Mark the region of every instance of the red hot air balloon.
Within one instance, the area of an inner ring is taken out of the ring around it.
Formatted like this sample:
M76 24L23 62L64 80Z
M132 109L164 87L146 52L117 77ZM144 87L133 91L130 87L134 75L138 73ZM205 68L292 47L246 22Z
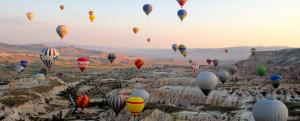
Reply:
M143 66L144 62L142 59L136 59L135 62L135 66L136 66L138 70Z
M209 65L211 64L213 60L208 58L206 61Z
M86 57L81 57L77 59L77 63L82 73L86 68L87 68L89 63L89 59Z
M83 110L88 106L89 102L89 97L86 95L82 95L84 96L77 96L76 98L76 102L77 106L81 108Z
M177 1L182 8L188 0L177 0Z

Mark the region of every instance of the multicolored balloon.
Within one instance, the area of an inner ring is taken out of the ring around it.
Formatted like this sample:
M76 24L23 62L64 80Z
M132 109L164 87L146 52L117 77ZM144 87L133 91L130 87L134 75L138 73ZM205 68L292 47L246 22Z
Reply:
M118 116L118 115L122 109L126 106L126 100L124 96L122 95L116 94L118 95L113 95L109 97L108 102L109 107L112 109L113 109L113 110L117 116Z
M147 16L152 12L153 8L151 4L146 4L143 6L143 10Z
M181 21L182 21L186 18L187 14L187 11L184 9L180 9L177 13L177 14Z
M62 41L64 37L68 34L69 30L67 26L65 25L59 25L58 27L57 25L56 31L59 36L60 36L60 37Z
M77 64L82 73L84 70L86 70L87 67L88 69L89 62L89 58L85 57L81 57L77 59Z
M59 51L54 48L46 48L42 49L42 50L40 54L40 58L41 60L48 69L49 71L56 60L57 61L60 54L59 55Z
M200 65L198 62L194 61L192 61L191 64L193 72L196 72L198 69Z
M110 62L113 63L116 58L116 55L113 53L109 53L107 57Z
M144 62L142 59L136 59L135 61L135 65L138 70L143 66Z
M178 49L181 53L185 52L187 48L186 47L185 45L181 44L178 46Z
M182 8L188 0L177 0L178 3Z
M95 16L93 11L89 11L89 18L92 23L96 18L96 16Z
M34 17L34 16L33 12L27 12L26 15L29 21L31 21Z

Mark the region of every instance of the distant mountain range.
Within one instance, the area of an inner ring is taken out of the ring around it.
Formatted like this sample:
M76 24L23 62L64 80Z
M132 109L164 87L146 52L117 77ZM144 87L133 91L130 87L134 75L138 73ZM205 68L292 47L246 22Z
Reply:
M13 45L2 43L0 43L0 51L6 51L24 53L33 53L38 54L43 47L51 46L55 46L60 51L63 56L77 57L82 56L92 56L105 57L107 54L107 52L116 52L120 56L126 57L127 56L140 57L149 58L153 58L176 59L184 59L178 51L174 52L171 48L169 49L141 49L119 48L102 47L96 46L76 46L56 45L50 44L46 45L42 44L18 45ZM204 60L207 58L217 59L227 61L237 61L247 59L250 55L250 49L253 47L247 46L243 46L239 47L234 47L226 48L230 51L227 53L223 52L225 48L220 48L215 49L203 48L204 49L196 48L188 49L188 59L193 59ZM260 46L255 48L259 51L269 51L285 49L290 48L285 46L278 46L266 47Z

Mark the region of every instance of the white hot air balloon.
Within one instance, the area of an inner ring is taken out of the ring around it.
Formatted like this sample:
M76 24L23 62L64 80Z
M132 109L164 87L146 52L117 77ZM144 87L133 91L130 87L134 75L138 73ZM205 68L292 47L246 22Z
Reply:
M56 61L57 61L60 54L59 55L59 51L54 48L46 48L42 49L42 50L40 54L40 58L41 60L48 69L49 71L50 69L54 63Z
M255 121L287 121L288 117L288 110L285 104L278 100L274 99L262 99L255 103L255 104L252 111Z
M215 88L218 82L217 83L218 78L217 77L213 72L208 71L204 71L202 72L201 72L197 75L196 80L197 80L197 84L202 91L206 96Z
M218 72L218 76L221 82L224 83L229 80L230 76L228 72L223 70Z
M139 88L135 88L137 89L133 89L135 90L133 91L131 96L137 96L143 98L146 103L148 102L149 98L149 94L146 90Z

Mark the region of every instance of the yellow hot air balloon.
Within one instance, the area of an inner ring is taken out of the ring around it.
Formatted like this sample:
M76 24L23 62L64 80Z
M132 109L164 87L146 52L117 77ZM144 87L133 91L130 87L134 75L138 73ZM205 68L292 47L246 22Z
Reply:
M128 110L128 112L129 110L134 117L135 117L139 115L139 113L143 111L145 105L144 100L143 98L135 96L128 98L126 102L126 106Z
M181 54L185 57L187 56L187 51L185 51Z
M34 15L32 12L27 12L26 17L27 15L28 20L31 21L33 19Z
M95 19L97 17L94 15L90 15L89 18L92 23Z
M135 27L134 26L133 31L136 35L139 31L139 28Z
M57 33L60 37L62 39L68 34L69 30L67 26L65 25L59 25L58 27L57 25L56 31Z

